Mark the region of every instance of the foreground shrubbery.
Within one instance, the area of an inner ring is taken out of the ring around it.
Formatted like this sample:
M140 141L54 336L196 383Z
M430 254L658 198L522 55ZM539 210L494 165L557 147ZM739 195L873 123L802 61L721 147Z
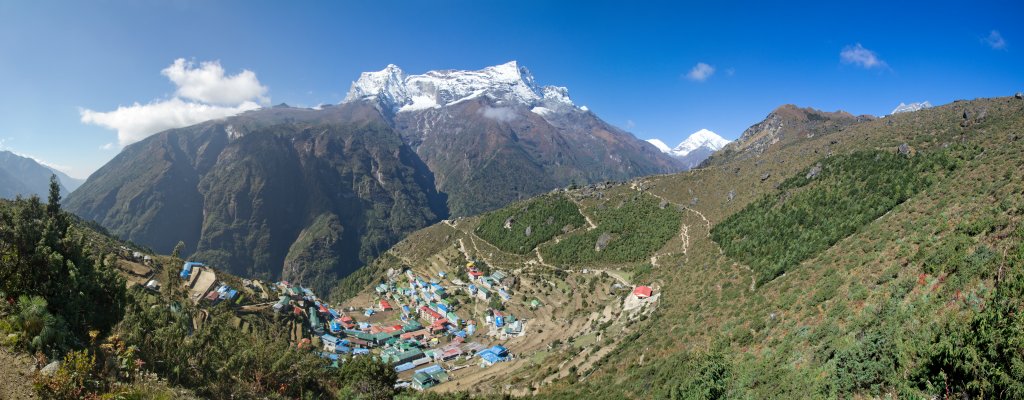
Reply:
M308 350L300 350L289 344L285 330L278 326L261 324L253 334L245 333L235 327L232 321L233 312L225 307L215 307L201 329L192 331L192 317L197 311L190 307L157 304L149 306L144 298L136 298L118 330L126 341L139 347L141 357L149 368L176 385L192 388L197 394L214 398L244 398L265 397L390 398L396 377L393 368L366 357L356 357L341 363L339 368L329 368L327 362Z
M59 188L54 177L48 204L44 204L36 197L0 202L0 290L7 304L0 312L5 322L1 327L16 335L16 344L29 351L42 353L49 357L59 357L70 349L81 348L89 344L89 331L107 332L121 318L125 299L124 281L116 273L104 268L86 252L82 237L73 235L69 216L61 212Z
M348 359L334 368L308 348L298 349L290 345L281 326L258 318L252 322L260 328L252 334L236 329L234 311L225 305L206 311L137 289L126 290L124 280L111 268L101 268L100 257L87 254L82 238L73 234L72 217L61 211L58 187L54 179L48 204L43 204L37 197L0 202L0 317L3 344L34 353L40 362L61 361L59 368L36 378L35 387L42 398L70 399L93 398L180 398L190 391L207 398L305 398L390 399L394 394L395 370L367 356ZM203 313L209 313L201 330L193 327L193 318ZM169 388L168 383L188 388L188 392Z

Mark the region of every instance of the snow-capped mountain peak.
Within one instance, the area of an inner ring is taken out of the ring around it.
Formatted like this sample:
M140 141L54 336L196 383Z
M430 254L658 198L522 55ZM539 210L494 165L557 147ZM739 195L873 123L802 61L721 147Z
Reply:
M648 139L647 142L653 145L662 152L682 160L686 164L687 168L692 168L696 167L713 153L719 150L731 142L725 139L711 131L706 129L701 129L691 135L674 148L671 148L662 141L658 139Z
M538 86L529 70L515 61L488 67L476 71L450 70L431 71L418 75L405 75L399 67L391 65L380 71L362 73L357 81L353 82L343 103L367 99L379 101L381 105L397 112L412 111L442 107L480 96L487 96L499 102L509 102L556 112L576 108L570 98L566 88L553 86Z
M671 153L680 157L684 157L699 148L705 147L712 151L716 151L720 149L730 142L710 130L705 129L701 129L693 134L671 150Z
M402 70L397 66L393 64L389 64L383 70L374 72L363 72L357 81L352 84L345 101L352 99L376 98L385 103L394 104L404 103L409 97L408 92L404 83L405 76Z
M922 102L914 103L907 104L902 102L890 113L895 114L907 112L911 112L918 111L924 109L930 108L933 106L927 101Z
M648 139L646 140L649 144L650 143L656 147L662 152L668 154L670 154L672 150L669 146L659 139Z

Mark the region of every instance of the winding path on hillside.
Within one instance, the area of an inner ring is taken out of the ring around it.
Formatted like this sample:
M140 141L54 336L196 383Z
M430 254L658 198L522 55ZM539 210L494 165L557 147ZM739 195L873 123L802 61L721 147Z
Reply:
M571 195L568 195L569 199L576 205L579 212L585 219L588 225L587 231L594 230L597 226L591 219L583 210L584 208L578 199Z

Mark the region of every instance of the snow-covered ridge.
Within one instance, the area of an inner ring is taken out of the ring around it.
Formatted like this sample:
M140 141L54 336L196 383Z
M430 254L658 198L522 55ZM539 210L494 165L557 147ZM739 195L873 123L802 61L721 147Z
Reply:
M380 71L362 73L357 81L353 82L343 103L367 99L379 101L382 106L388 107L397 112L403 112L442 107L480 96L487 96L500 102L512 102L547 111L562 111L568 109L577 109L569 97L567 88L555 86L538 86L527 68L518 65L515 60L507 63L474 71L452 70L430 71L420 75L405 75L401 69L393 64Z
M895 114L907 112L911 112L918 111L924 109L930 108L933 106L927 101L922 102L906 104L902 102L890 113Z
M672 149L669 146L659 139L647 139L646 141L650 143L659 149L661 152L666 153L671 153Z
M726 145L731 142L725 139L711 131L706 129L701 129L691 135L674 148L670 148L662 141L658 139L648 139L647 141L656 147L664 153L678 157L684 157L696 150L702 148L706 148L712 151L717 151Z

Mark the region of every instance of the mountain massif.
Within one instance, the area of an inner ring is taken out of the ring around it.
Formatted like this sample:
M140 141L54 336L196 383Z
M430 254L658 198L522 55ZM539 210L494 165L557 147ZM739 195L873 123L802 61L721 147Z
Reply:
M705 129L701 129L688 137L674 148L670 148L662 141L658 139L648 139L647 141L664 153L678 158L684 165L688 169L695 168L717 151L727 145L730 141L723 138L710 130Z
M183 241L185 255L255 277L291 279L321 289L336 278L347 275L410 232L452 215L470 215L571 184L621 179L681 170L681 163L631 135L602 121L586 108L574 106L563 87L538 86L527 70L514 62L477 71L437 71L407 76L395 66L360 76L342 104L312 110L279 106L159 133L126 148L67 199L67 208L81 217L98 222L114 234L166 254Z
M81 185L82 181L71 177L55 169L43 165L31 158L22 156L9 151L0 151L0 198L12 199L19 195L26 196L36 195L42 198L47 197L49 180L51 175L56 175L63 194L67 194Z
M514 61L476 71L433 71L420 75L407 75L393 64L378 72L364 73L352 86L344 103L368 103L377 107L435 174L439 191L447 194L449 207L453 216L473 215L568 184L613 180L681 170L684 165L628 133L603 121L585 107L577 107L570 98L566 87L538 86L529 70Z

